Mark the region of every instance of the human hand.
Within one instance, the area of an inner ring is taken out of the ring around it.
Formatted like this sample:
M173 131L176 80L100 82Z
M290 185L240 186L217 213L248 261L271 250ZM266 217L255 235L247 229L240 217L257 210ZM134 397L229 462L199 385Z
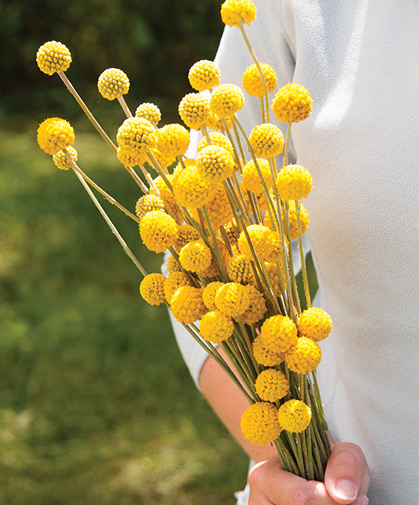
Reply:
M349 443L332 444L332 452L325 471L325 482L309 481L283 470L277 456L272 457L257 464L251 471L249 475L250 492L248 505L326 505L339 504L368 505L368 499L366 495L368 489L370 477L369 469L362 451L357 445Z

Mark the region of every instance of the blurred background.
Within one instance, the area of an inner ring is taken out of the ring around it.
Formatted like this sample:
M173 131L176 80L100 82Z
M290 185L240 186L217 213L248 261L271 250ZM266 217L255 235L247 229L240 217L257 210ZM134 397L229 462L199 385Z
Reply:
M98 76L107 67L123 68L132 82L126 101L133 111L142 101L152 101L162 109L164 123L178 121L177 106L183 95L191 91L186 76L191 65L200 58L213 59L222 30L219 12L221 1L197 0L89 0L8 0L0 5L1 96L0 125L0 505L137 505L148 504L206 505L233 504L232 492L244 485L247 461L195 388L176 347L165 308L153 308L144 303L138 293L139 275L71 172L61 172L36 144L36 126L48 116L66 117L74 126L80 167L132 211L140 195L135 184L84 117L57 75L50 77L40 72L34 60L38 47L48 40L59 40L68 46L74 58L67 75L112 139L124 117L118 103L104 100L95 89ZM104 206L148 271L159 271L162 257L148 252L140 243L136 225L105 202Z

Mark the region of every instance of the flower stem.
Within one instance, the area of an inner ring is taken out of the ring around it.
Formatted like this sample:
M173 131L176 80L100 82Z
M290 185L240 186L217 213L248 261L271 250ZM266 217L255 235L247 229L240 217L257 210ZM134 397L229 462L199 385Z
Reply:
M131 112L123 96L124 95L119 95L117 98L123 110L127 117L128 118L129 118L133 117Z
M58 74L70 92L76 100L86 115L98 132L115 153L117 152L117 148L100 125L88 108L69 80L64 72L60 71Z

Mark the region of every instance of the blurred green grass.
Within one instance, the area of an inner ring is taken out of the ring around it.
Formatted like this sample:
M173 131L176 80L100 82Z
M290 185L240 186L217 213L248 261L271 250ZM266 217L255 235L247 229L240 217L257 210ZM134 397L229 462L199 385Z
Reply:
M0 157L0 444L0 504L17 505L97 505L138 505L147 504L209 505L235 503L231 493L243 485L248 461L194 387L176 346L165 308L148 307L138 295L139 274L126 256L72 173L59 171L35 143L35 131L15 133L3 129ZM80 133L76 139L80 165L101 185L132 210L139 195L136 186L95 133ZM161 257L148 252L140 243L136 224L105 203L106 208L131 247L143 261L148 271L158 271Z

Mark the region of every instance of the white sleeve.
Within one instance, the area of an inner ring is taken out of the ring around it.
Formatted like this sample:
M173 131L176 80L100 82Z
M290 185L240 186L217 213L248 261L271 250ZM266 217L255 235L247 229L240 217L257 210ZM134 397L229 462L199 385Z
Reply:
M288 17L282 1L278 0L254 0L257 10L257 18L250 25L245 27L253 49L259 61L270 64L277 73L279 88L293 80L293 76L295 63L284 26ZM221 83L234 83L242 87L242 76L246 68L254 62L246 46L239 29L226 27L222 36L215 60L221 71ZM200 371L208 356L205 350L198 344L184 327L170 315L174 332L178 345L184 360L198 389L200 389L199 380ZM246 95L246 105L238 114L239 119L248 134L254 126L260 123L260 103L258 98ZM191 143L188 153L193 157L200 137L199 132L192 132ZM296 260L296 271L299 270L299 257L296 250L294 256ZM291 142L289 158L293 160L293 151ZM285 134L285 124L279 124L279 126ZM278 124L275 118L270 118L273 123Z

